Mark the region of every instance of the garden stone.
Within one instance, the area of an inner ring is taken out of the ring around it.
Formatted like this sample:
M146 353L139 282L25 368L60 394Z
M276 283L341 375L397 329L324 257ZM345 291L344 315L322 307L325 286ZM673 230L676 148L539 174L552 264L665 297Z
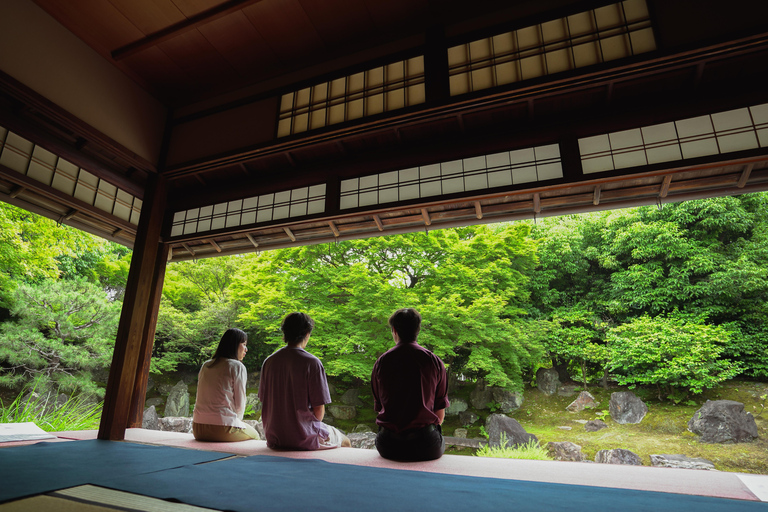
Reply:
M569 385L563 385L559 386L557 390L557 394L560 396L572 396L576 394L577 386L568 384Z
M469 411L466 411L459 413L459 420L462 426L468 426L474 424L479 418L479 416L473 412Z
M651 454L650 458L652 466L690 469L705 470L715 470L714 463L708 460L700 458L691 458L678 454Z
M622 449L613 449L609 450L599 450L595 457L595 462L611 464L630 465L634 465L641 466L642 462L639 456L630 450Z
M252 408L254 413L258 413L262 408L262 404L259 399L257 393L248 393L246 397L246 411L249 407Z
M159 423L160 429L158 430L164 431L188 433L192 433L192 418L188 417L167 417L159 418Z
M570 404L565 408L571 412L579 412L585 409L590 408L594 408L598 406L600 402L596 402L594 398L590 393L586 391L582 391L576 399Z
M343 405L330 405L326 408L333 418L341 420L350 420L355 418L357 413L355 406Z
M147 383L146 392L147 392L151 391L154 387L155 386L155 382L151 375L147 377Z
M646 404L631 391L625 392L615 392L611 394L611 398L609 404L609 412L612 418L616 423L623 424L636 424L640 423L648 411Z
M597 419L599 420L590 420L585 423L585 430L588 432L594 432L609 427L604 421Z
M487 409L492 401L492 391L487 386L483 380L479 379L475 387L470 395L470 403L474 409L480 410Z
M188 386L182 379L172 388L168 396L164 412L164 417L172 417L176 416L187 417L190 415L190 400Z
M571 442L566 441L564 442L551 442L547 443L547 447L548 453L552 456L554 460L563 461L576 461L578 462L587 460L585 455L581 452L581 446Z
M547 395L552 395L556 393L561 384L558 373L554 368L539 368L536 373L536 378L537 388L543 393Z
M445 414L449 416L458 415L463 412L467 411L468 405L464 400L456 398L457 399L449 399L450 403L449 407L445 409Z
M142 428L152 430L160 430L159 419L156 411L154 406L151 406L144 410L142 421Z
M356 388L347 390L342 396L341 401L342 403L349 406L363 406L365 405L358 397L360 390Z
M164 399L157 397L153 397L155 398L150 398L145 401L145 407L149 407L158 406L164 403Z
M493 401L497 403L502 413L507 414L519 409L523 403L523 395L520 393L514 393L502 388L493 387L495 388L491 388Z
M468 430L465 428L456 428L454 431L454 437L459 438L466 439L468 434Z
M708 443L729 443L750 442L758 437L757 427L754 417L749 413L744 411L744 407L742 403L730 400L722 400L712 401L708 400L693 416L688 423L688 429L701 436L701 441Z
M489 447L497 447L501 446L501 436L504 432L506 439L506 446L512 447L526 444L531 441L538 443L538 438L534 435L526 432L519 422L502 414L491 414L486 421L486 430L489 436Z
M173 388L175 386L167 383L163 383L158 386L158 392L163 395L168 395L171 391Z
M372 432L354 432L347 435L350 440L351 444L353 448L370 449L375 449L375 444L376 434Z
M247 389L254 389L252 388L258 389L260 380L260 371L256 371L248 374L246 384Z
M363 424L359 424L353 429L352 433L358 433L373 432L373 431L369 425Z

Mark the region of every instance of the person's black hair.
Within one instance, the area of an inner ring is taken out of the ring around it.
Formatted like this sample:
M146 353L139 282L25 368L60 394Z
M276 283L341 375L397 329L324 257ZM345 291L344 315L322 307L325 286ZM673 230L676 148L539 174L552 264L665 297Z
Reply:
M212 358L212 362L207 367L211 367L218 363L222 358L237 359L238 350L239 344L247 342L247 334L242 330L235 328L229 328L223 335Z
M281 329L283 333L285 342L290 345L297 345L309 334L313 331L314 323L310 316L305 313L298 312L294 312L285 317L281 325Z
M422 318L418 311L412 308L403 308L394 312L389 319L389 325L398 335L401 342L408 343L416 341L418 335L420 331Z

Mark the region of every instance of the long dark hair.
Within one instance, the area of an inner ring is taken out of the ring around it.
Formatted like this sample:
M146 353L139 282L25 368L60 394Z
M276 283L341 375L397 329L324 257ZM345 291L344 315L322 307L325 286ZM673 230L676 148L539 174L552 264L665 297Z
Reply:
M212 358L212 362L207 367L211 367L218 363L222 358L237 359L238 348L241 343L245 343L247 340L247 334L242 330L235 328L229 328L223 335Z

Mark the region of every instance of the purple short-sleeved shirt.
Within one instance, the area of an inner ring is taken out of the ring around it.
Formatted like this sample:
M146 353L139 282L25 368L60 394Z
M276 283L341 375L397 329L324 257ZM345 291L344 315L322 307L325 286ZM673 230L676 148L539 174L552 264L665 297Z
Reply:
M446 408L449 404L447 396L447 376L444 364L440 358L424 347L413 343L400 343L380 356L374 366L371 379L375 410L378 415L375 423L396 432L440 423L435 411Z
M265 359L260 375L259 398L262 403L262 420L268 447L304 450L319 450L319 435L327 438L329 434L324 424L316 419L310 407L322 406L331 402L327 380L323 365L319 359L301 348L286 345Z

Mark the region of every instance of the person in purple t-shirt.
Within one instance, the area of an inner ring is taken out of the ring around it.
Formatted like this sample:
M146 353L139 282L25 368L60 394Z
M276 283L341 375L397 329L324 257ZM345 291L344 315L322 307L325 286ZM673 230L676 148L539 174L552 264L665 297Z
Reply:
M259 398L262 403L262 420L268 447L278 449L309 450L336 448L340 446L351 446L350 440L339 430L322 422L326 404L331 402L325 371L319 359L305 350L315 323L307 314L295 312L288 315L283 321L281 327L286 345L265 359L260 375Z
M413 308L396 310L389 319L395 346L380 356L374 366L371 379L375 410L378 414L376 422L379 427L375 443L381 457L394 460L411 461L433 460L441 457L445 449L445 442L442 435L441 427L449 402L447 396L447 375L445 367L440 358L416 342L421 324L421 315Z

